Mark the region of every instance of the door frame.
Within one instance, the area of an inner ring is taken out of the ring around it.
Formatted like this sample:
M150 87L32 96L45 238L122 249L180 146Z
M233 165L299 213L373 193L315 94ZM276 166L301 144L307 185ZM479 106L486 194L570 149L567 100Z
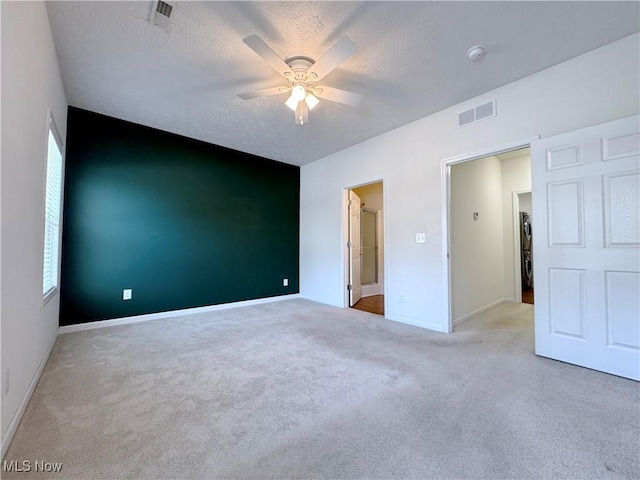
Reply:
M349 269L348 286L349 302L350 307L355 306L362 297L362 248L361 244L362 208L362 198L353 190L348 191L349 202L347 206L348 214L348 235L351 245L347 244L347 250L349 253L348 261Z
M383 263L382 280L384 300L385 318L388 307L387 282L388 260L387 250L388 240L388 198L386 185L387 185L386 174L385 176L342 188L342 192L341 215L342 219L341 252L341 258L343 273L343 308L350 308L349 303L349 293L346 286L349 282L349 250L347 246L349 235L349 229L348 192L356 188L378 183L382 183L383 195L382 233L383 243Z
M445 325L445 333L451 333L453 329L452 306L451 261L450 254L452 249L451 236L451 167L454 165L476 160L491 156L497 155L511 151L530 147L531 143L540 139L540 135L535 136L479 151L464 154L442 160L441 165L442 221L442 236L443 285L447 300L446 307L447 321Z
M521 270L520 235L519 200L519 195L521 194L532 193L531 189L512 191L512 208L513 230L514 258L514 295L516 303L522 303L522 272Z

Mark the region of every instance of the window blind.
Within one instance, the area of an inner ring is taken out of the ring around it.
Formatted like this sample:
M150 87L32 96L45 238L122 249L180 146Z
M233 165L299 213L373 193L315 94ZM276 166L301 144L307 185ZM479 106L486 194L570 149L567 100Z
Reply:
M58 273L60 213L61 202L62 158L61 149L51 128L50 127L48 138L48 148L46 178L45 199L44 255L43 260L43 296L46 297L58 287Z

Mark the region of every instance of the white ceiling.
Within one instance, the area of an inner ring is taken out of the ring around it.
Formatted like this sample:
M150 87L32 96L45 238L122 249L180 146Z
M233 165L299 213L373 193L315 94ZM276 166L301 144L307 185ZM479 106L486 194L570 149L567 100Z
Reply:
M47 6L65 88L70 105L291 164L302 165L624 37L640 30L639 2L270 2L171 2L174 8L168 32L149 23L153 2L49 1ZM283 78L242 42L242 38L256 33L283 58L302 55L317 59L342 35L347 35L357 47L357 52L323 80L323 84L364 94L364 98L357 108L324 101L310 113L309 124L295 126L292 112L284 105L286 95L243 101L236 93L280 85ZM466 50L477 43L486 46L487 54L477 62L468 61Z

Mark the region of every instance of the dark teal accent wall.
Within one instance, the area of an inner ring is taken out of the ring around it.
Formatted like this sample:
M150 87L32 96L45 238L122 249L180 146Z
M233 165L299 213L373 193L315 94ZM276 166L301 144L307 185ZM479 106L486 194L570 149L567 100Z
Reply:
M68 116L62 249L60 325L67 325L121 317L299 293L299 168L71 107ZM133 300L122 301L124 288L133 289ZM283 287L283 278L289 278L289 287Z

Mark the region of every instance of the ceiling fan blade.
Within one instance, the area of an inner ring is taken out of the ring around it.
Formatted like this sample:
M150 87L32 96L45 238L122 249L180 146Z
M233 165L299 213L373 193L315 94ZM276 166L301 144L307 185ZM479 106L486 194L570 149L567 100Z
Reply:
M280 86L278 87L273 87L250 92L246 92L238 94L241 99L246 100L273 95L283 94L291 90L293 86Z
M357 106L362 99L362 95L357 93L347 91L331 87L323 86L313 87L313 91L316 92L317 96L323 99L352 106Z
M350 41L348 37L343 36L316 62L309 68L309 72L310 78L314 81L320 80L332 71L345 60L356 52L356 46Z
M294 75L290 67L257 35L252 35L243 39L243 42L253 50L277 71L282 76Z

